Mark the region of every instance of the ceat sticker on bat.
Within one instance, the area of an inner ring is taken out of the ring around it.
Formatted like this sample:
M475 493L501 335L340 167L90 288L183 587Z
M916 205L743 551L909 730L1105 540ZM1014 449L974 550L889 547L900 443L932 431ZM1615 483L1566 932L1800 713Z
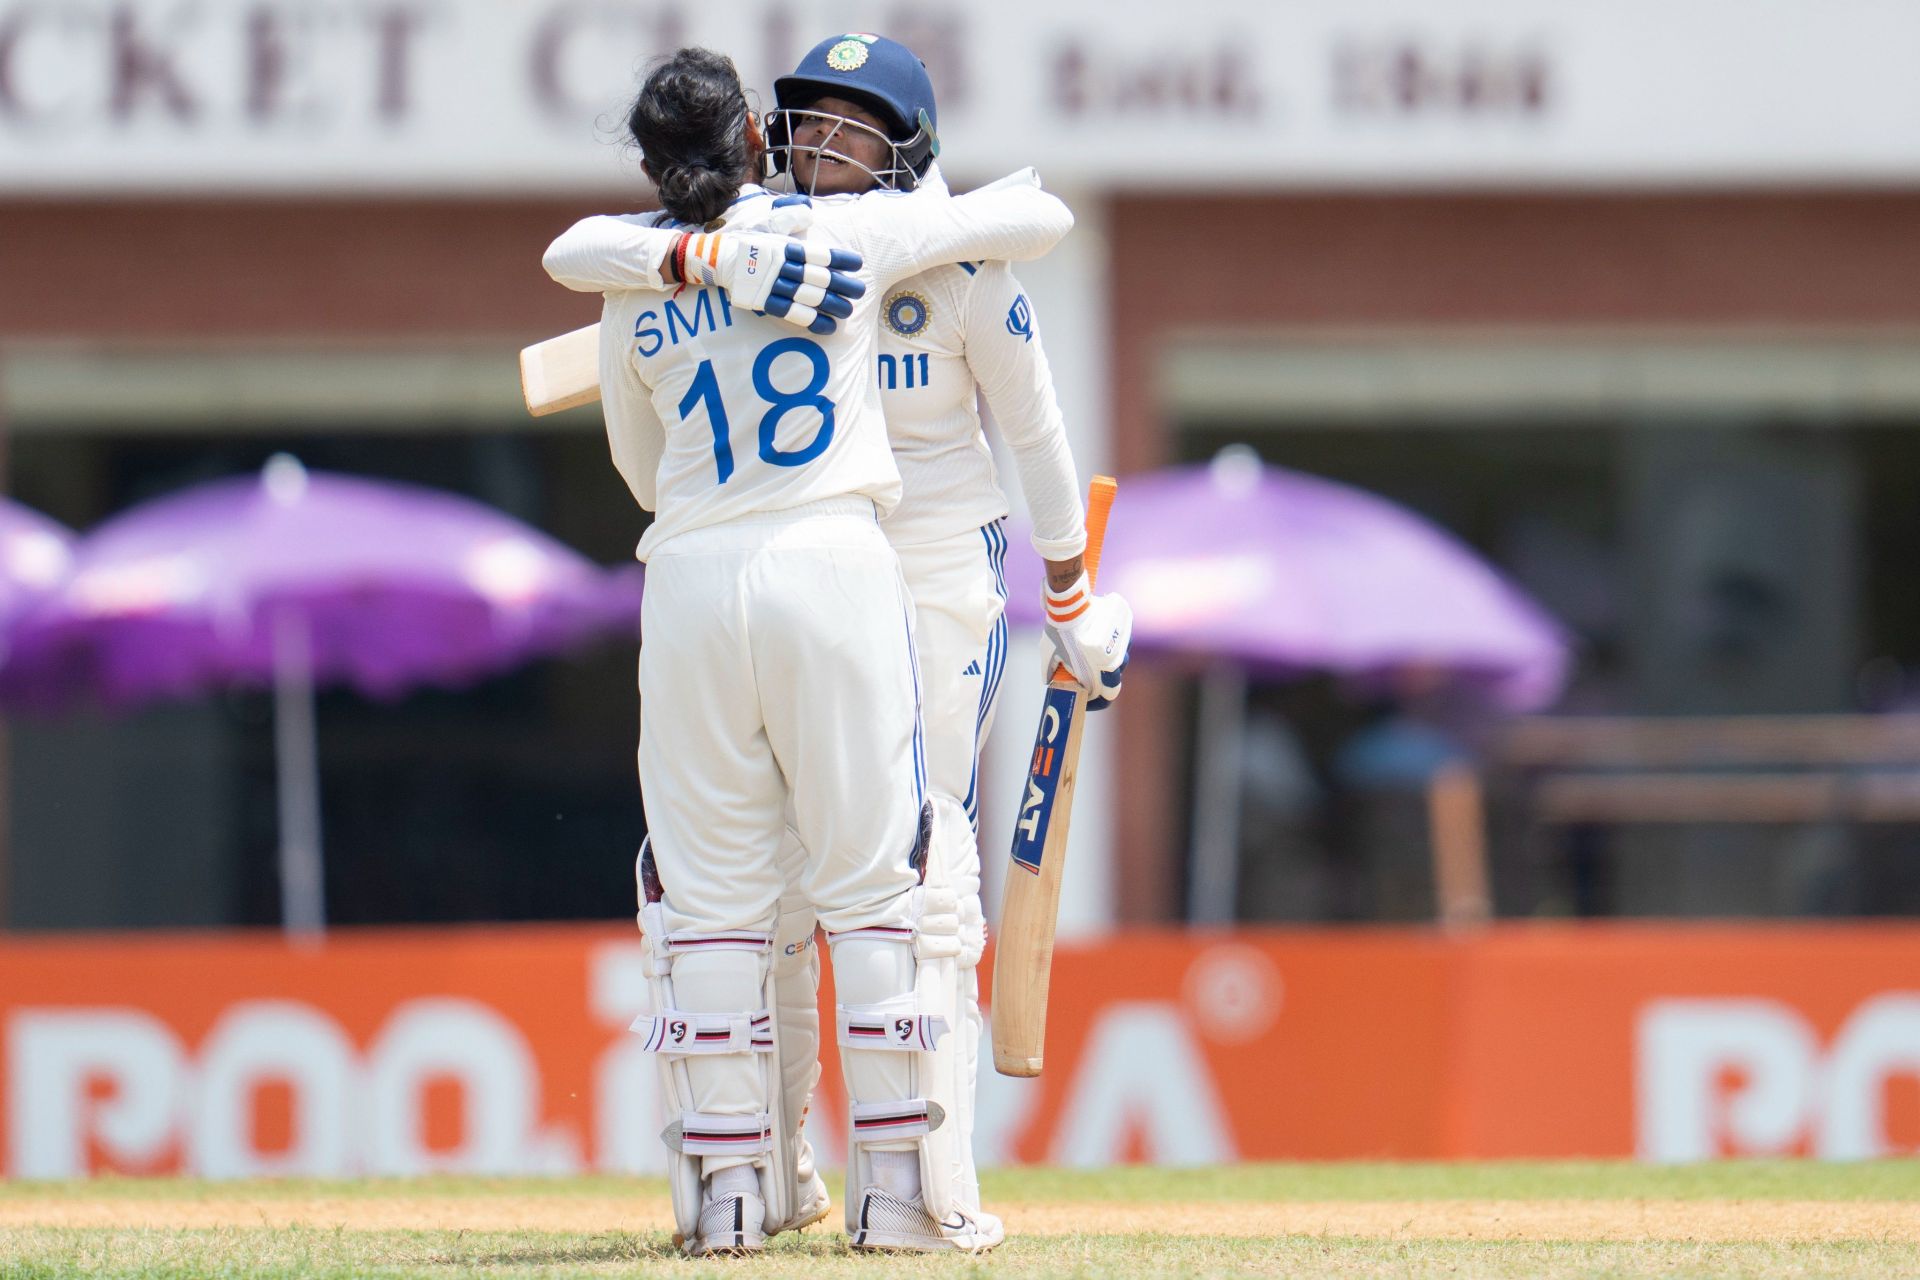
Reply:
M1049 686L1030 764L1028 779L1014 833L1012 860L1033 874L1039 874L1060 777L1065 765L1065 746L1079 703L1079 687L1070 684Z

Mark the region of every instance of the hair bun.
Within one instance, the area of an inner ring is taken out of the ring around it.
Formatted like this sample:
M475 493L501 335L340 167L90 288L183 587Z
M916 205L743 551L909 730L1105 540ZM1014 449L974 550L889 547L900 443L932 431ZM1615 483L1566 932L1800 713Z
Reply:
M659 175L658 188L663 205L685 221L704 223L719 217L731 202L738 189L739 183L720 170L699 161L665 168Z
M693 193L696 181L695 167L690 165L675 165L663 170L659 177L658 187L663 200L671 204L678 204L689 200Z

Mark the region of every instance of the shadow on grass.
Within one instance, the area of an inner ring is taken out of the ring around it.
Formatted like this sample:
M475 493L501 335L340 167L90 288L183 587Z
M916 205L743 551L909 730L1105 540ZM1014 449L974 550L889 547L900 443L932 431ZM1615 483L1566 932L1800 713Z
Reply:
M666 1233L614 1233L572 1243L535 1242L501 1248L465 1250L443 1248L431 1250L409 1260L411 1265L457 1267L519 1267L689 1261ZM832 1236L779 1237L761 1256L793 1261L854 1256L844 1237Z
M668 1261L682 1256L666 1235L616 1233L573 1242L559 1243L544 1241L501 1247L460 1248L457 1240L452 1248L442 1247L420 1252L408 1260L410 1265L457 1267L559 1266L611 1263Z

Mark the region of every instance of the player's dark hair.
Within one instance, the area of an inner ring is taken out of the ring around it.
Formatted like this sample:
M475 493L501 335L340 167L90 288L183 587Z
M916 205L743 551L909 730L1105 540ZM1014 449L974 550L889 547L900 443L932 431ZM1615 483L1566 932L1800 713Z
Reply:
M750 110L737 70L731 59L711 50L692 46L680 49L652 70L631 107L627 124L669 215L683 222L706 223L720 216L744 184L758 177L760 152L749 133Z

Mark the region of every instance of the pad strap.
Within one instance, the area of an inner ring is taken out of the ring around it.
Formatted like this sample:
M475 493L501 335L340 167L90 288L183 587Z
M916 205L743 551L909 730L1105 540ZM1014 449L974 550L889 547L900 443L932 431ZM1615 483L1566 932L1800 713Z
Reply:
M866 939L910 944L915 934L914 928L909 925L874 925L829 934L830 945L853 939Z
M861 939L896 942L911 945L917 959L941 959L959 955L962 949L960 941L960 905L952 889L944 884L926 884L912 890L914 923L910 925L874 925L829 934L829 944L836 945L846 940Z
M685 1111L662 1131L662 1139L668 1147L686 1156L763 1155L772 1149L772 1131L769 1113L761 1112L746 1116L713 1114Z
M697 952L732 950L765 954L770 947L772 935L764 932L738 931L718 934L688 933L667 934L664 941L665 950L669 955Z
M771 952L774 934L750 929L717 933L671 932L666 928L665 907L660 901L645 904L639 913L640 926L647 952L649 975L665 977L671 973L671 961L674 956L694 952L723 951L746 951L765 955Z
M940 1037L950 1029L945 1016L921 1013L911 994L878 1004L860 1006L836 1005L838 1042L846 1047L905 1051L931 1051L937 1047Z
M696 1013L670 1009L659 1014L641 1015L628 1028L642 1037L644 1051L675 1056L752 1052L771 1052L774 1046L771 1015L767 1009L742 1014Z
M859 1144L920 1138L939 1128L945 1119L944 1108L926 1099L909 1099L900 1101L867 1103L853 1102L850 1107L852 1124L851 1141Z

